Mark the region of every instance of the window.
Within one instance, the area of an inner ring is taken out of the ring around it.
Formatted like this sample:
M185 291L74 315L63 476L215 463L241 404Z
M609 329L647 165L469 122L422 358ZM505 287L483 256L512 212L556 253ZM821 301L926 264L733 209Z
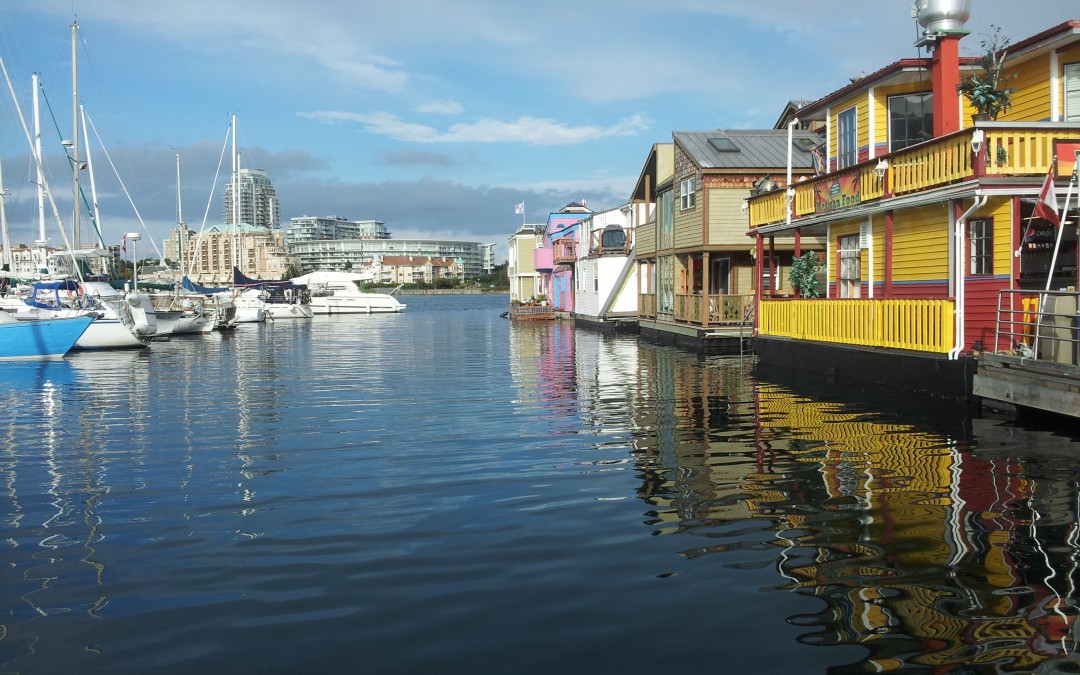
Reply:
M673 245L673 190L667 190L659 195L658 199L657 218L657 225L658 249L670 249Z
M763 260L762 285L762 291L771 291L780 288L781 271L779 258L767 256ZM777 283L774 288L772 271L776 270Z
M993 220L988 218L969 221L969 265L968 274L973 275L989 275L993 273Z
M933 103L932 94L925 93L888 97L889 118L890 152L895 152L933 137Z
M661 314L673 314L674 310L674 263L673 256L663 256L658 259L657 281L658 285L657 302L657 312Z
M838 114L837 119L837 133L838 137L837 154L837 168L841 169L855 165L857 161L857 151L856 108L852 107Z
M680 185L680 210L686 210L694 208L696 201L696 178L691 177L682 181Z
M839 284L839 294L841 298L860 298L861 276L861 250L859 246L859 234L840 237L838 242L839 272L838 276Z
M1064 87L1065 109L1064 121L1080 121L1080 63L1075 63L1064 66Z

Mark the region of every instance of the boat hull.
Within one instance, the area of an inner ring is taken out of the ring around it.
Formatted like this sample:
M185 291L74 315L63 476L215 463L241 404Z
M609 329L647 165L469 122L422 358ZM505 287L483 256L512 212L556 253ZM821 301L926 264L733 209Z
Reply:
M310 304L312 311L316 315L359 314L388 313L398 313L404 311L405 305L394 301L395 304L390 304L378 298L386 298L390 296L380 296L374 300L370 299L352 297L342 298L312 298Z
M267 303L265 310L267 315L271 320L286 319L309 319L313 317L314 313L309 305L303 304Z
M88 316L74 318L30 320L0 323L0 361L56 359L64 356L93 322L93 318Z
M134 349L147 347L148 343L120 320L104 318L96 320L88 327L75 344L75 349Z

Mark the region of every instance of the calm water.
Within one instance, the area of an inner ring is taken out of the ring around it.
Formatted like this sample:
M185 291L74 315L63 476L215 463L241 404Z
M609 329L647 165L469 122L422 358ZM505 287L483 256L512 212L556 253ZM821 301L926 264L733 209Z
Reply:
M0 391L7 402L0 429L0 671L27 673L262 673L1001 672L1080 672L1075 650L1080 554L1077 435L966 418L961 412L820 389L755 380L748 360L713 358L580 330L563 323L516 324L500 317L507 297L410 298L404 315L286 322L158 343L147 353L76 354L57 364L0 364Z

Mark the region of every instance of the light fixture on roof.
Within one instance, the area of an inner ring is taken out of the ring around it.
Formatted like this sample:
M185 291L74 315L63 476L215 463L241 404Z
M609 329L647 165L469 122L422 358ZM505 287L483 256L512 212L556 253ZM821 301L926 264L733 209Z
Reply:
M889 165L886 159L882 157L876 165L874 170L879 180L883 179L888 169Z
M973 132L970 143L973 154L978 155L982 148L984 143L985 137L984 131L981 129L977 129Z

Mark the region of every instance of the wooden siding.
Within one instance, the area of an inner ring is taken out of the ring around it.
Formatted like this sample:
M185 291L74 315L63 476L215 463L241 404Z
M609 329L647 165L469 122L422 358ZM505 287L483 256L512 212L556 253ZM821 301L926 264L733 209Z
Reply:
M949 267L949 216L947 203L898 212L894 215L893 238L893 283L947 280Z
M965 284L965 324L963 349L970 350L976 341L981 341L985 349L993 349L994 345L997 315L998 291L1009 287L1009 279L998 277L978 277L967 280Z
M1050 108L1049 65L1047 56L1016 65L1006 64L1004 72L1008 75L1016 75L1008 81L1008 85L1016 89L1012 96L1012 107L998 117L998 121L1016 121L1033 122L1050 120Z
M749 249L753 242L746 234L747 226L747 216L742 210L743 203L748 194L747 189L730 189L710 188L708 192L708 245L741 246Z
M1017 243L1014 239L1012 200L1008 198L994 198L989 201L986 207L977 213L973 218L981 218L992 217L994 221L993 232L993 275L1009 277L1012 273L1013 255Z
M656 223L655 220L637 227L634 235L635 249L635 255L637 258L654 256L656 251Z

